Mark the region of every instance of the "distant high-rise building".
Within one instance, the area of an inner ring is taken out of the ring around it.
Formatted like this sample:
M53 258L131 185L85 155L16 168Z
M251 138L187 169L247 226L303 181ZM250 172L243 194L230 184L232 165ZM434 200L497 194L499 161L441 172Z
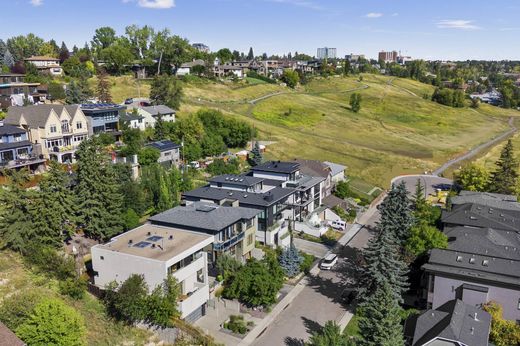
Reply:
M396 62L397 62L398 58L399 55L397 51L380 51L378 55L378 60L380 61L384 61L385 63Z
M337 56L337 49L335 48L331 48L326 47L322 48L318 48L317 51L317 58L320 59L335 59Z
M352 54L352 53L345 56L345 59L350 62L358 62L359 60L363 60L365 59L365 55L363 54Z
M206 45L202 43L193 43L192 46L193 47L198 50L202 52L208 53L210 51L209 46Z

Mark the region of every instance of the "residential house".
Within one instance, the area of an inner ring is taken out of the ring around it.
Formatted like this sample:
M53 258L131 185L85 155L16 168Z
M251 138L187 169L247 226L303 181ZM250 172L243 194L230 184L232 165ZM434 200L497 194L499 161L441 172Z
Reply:
M29 136L27 130L17 126L5 124L1 123L0 126L0 166L8 168L19 168L28 167L30 171L32 171L43 167L46 160L32 154L32 144L29 140Z
M102 133L108 133L114 135L116 139L116 141L120 139L122 133L119 128L119 124L120 116L125 114L126 106L114 104L97 103L99 104L82 104L81 109L87 118L88 122L88 133L90 136Z
M188 205L176 207L151 217L149 220L153 224L171 227L209 234L214 237L214 242L204 250L209 254L210 262L215 264L217 259L223 254L227 254L242 262L244 262L251 257L251 253L255 246L255 240L258 222L257 217L260 212L258 209L254 209L235 206L229 207L206 202L195 202Z
M176 278L180 286L181 293L178 305L182 318L188 321L193 321L205 314L206 306L209 299L209 288L207 260L207 255L203 249L208 247L214 240L213 235L150 224L145 224L113 238L105 244L100 244L91 248L92 266L95 273L94 282L96 286L103 288L112 281L123 282L133 274L143 275L150 292L164 281L169 274Z
M60 64L60 60L56 58L45 56L33 56L23 60L27 63L33 63L39 71L46 74L50 74L52 76L60 76L63 74L63 70Z
M64 105L53 104L51 105L36 105L21 107L12 106L8 110L8 114L3 123L21 127L27 130L29 135L29 140L33 145L33 153L36 155L41 155L46 159L54 159L61 163L74 162L75 160L74 154L80 143L89 136L86 117L79 105Z
M120 120L130 128L137 129L143 131L147 128L145 128L144 118L142 115L129 113L126 113L120 116Z
M259 211L257 223L256 240L264 244L271 246L288 246L290 242L288 223L286 220L292 217L292 212L289 207L289 198L295 193L294 189L285 188L278 186L270 186L264 183L265 179L256 179L250 176L234 175L225 175L227 176L213 178L208 185L199 188L182 194L182 199L188 204L195 202L209 202L226 207L232 208L237 206L251 209Z
M491 315L485 311L470 304L466 304L458 299L449 301L435 309L430 309L419 315L412 317L406 321L405 328L405 336L407 340L407 344L411 346L488 346L488 342L491 324Z
M316 160L310 160L298 159L294 160L300 164L300 171L302 174L314 177L321 177L325 179L322 184L322 199L332 194L332 177L331 170L330 166L323 162Z
M331 182L333 186L334 188L339 181L345 181L345 171L347 167L339 164L327 161L323 163L330 167L331 175Z
M169 140L164 140L160 141L152 142L146 145L152 147L158 149L160 153L160 156L157 162L168 166L176 165L174 166L178 167L180 163L180 150L181 146Z
M213 67L214 75L219 78L224 78L229 76L233 76L239 78L243 78L245 77L244 68L238 66L228 65L220 65L220 64Z
M193 74L193 68L196 66L203 66L203 68L206 64L205 60L199 59L192 60L194 61L184 63L178 68L176 72L177 76L181 76Z
M41 96L38 92L37 88L41 83L25 83L25 74L1 73L0 71L0 109L6 109L10 106L24 106L24 99L32 103L39 102Z
M144 106L136 108L139 115L143 117L144 126L147 127L154 128L157 121L160 117L163 122L175 122L175 117L176 111L165 105L157 105L155 106Z

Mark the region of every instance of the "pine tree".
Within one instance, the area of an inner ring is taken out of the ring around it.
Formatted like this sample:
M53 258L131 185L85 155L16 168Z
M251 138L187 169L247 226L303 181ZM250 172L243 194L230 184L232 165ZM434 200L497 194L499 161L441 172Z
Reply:
M7 49L7 46L5 42L1 39L0 40L0 66L2 62L3 64L4 58L4 56Z
M247 57L248 60L250 60L254 59L254 54L253 49L254 48L250 47Z
M500 157L496 163L497 169L491 174L488 188L489 192L505 194L516 194L516 189L518 174L518 163L514 156L514 151L512 141L509 139L502 151Z
M286 276L293 277L297 275L300 271L300 266L303 260L303 258L298 251L295 246L291 243L290 247L284 249L278 259L280 265L284 271Z
M35 223L39 237L44 237L47 243L59 246L65 238L72 235L75 229L75 222L74 197L72 189L70 187L70 177L62 169L60 164L55 161L50 161L50 167L48 176L40 183L40 190L39 197L36 204Z
M86 99L81 89L75 81L71 81L66 90L66 95L65 102L68 104L79 104L83 103L87 100Z
M96 138L93 138L82 142L76 154L78 162L78 166L77 175L78 183L75 190L78 222L82 225L85 232L88 236L98 239L107 239L119 233L123 230L123 217L121 208L123 200L116 178L114 169L103 157L100 152L100 148Z
M8 67L11 68L15 65L15 61L14 58L9 49L7 49L4 54L3 59L3 64Z
M405 242L408 237L410 228L413 224L414 220L411 208L411 203L408 197L408 193L404 181L401 181L401 183L392 187L387 196L378 208L381 214L381 217L379 223L380 229L383 230L383 226L386 232L391 232L398 245L400 245Z
M65 43L63 42L62 41L61 47L59 51L59 56L60 62L62 65L64 61L70 58L70 53Z
M98 78L97 93L98 100L103 103L112 103L112 97L110 93L110 83L108 79L108 75L105 70L104 68L100 68L97 75Z
M345 346L354 345L354 343L350 341L348 336L341 332L341 327L334 321L327 321L322 329L317 331L313 333L309 340L308 346Z
M361 338L358 345L365 346L395 346L404 345L403 334L399 313L401 309L393 296L392 289L385 284L380 287L367 299L359 306L358 311L360 312L358 321Z
M257 142L256 140L255 145L251 152L253 156L252 160L252 165L255 166L262 164L263 160L262 154L260 148L258 140Z

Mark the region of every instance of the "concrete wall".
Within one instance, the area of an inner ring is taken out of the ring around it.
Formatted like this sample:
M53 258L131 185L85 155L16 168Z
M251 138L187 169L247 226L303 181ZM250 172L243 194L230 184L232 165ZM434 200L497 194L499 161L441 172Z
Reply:
M466 281L444 277L436 275L434 279L434 291L433 295L432 308L435 309L448 301L456 298L458 289L462 284L466 283L481 286L488 287L487 301L497 301L503 308L503 315L505 319L512 320L520 320L520 311L518 308L520 297L520 290L516 290L509 288L499 287L481 283L474 281ZM467 295L468 303L476 304L475 295ZM467 300L462 297L464 302ZM484 301L478 303L486 303ZM479 297L486 297L482 295Z

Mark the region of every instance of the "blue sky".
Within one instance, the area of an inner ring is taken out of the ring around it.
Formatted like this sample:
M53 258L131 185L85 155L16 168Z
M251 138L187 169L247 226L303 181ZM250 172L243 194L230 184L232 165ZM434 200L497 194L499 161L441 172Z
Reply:
M156 28L168 28L174 33L187 38L192 42L204 42L213 50L225 47L247 52L251 45L256 53L280 54L297 51L315 55L317 47L337 47L339 56L349 53L362 53L374 58L379 50L401 50L403 54L426 59L520 59L520 1L516 0L264 0L0 0L1 15L0 37L5 39L11 36L32 32L46 39L53 38L60 42L64 41L71 47L76 44L81 46L92 37L96 27L111 25L120 35L129 24L150 25Z

